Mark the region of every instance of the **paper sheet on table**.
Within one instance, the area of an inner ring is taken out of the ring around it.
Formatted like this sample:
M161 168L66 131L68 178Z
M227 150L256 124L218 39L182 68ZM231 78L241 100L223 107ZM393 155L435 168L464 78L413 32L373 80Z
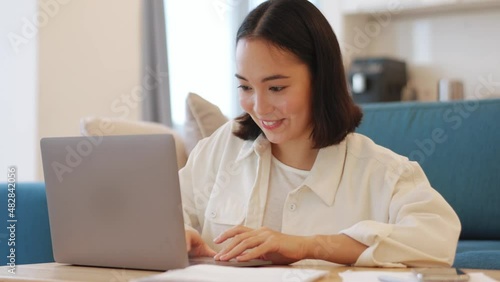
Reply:
M312 282L321 277L328 275L329 271L297 268L269 267L251 267L247 268L209 265L195 265L182 269L172 270L156 275L134 280L131 282L161 282L165 281L188 282L232 282L236 281L241 282L253 282L257 281L261 282L292 281Z
M346 271L338 274L342 277L342 282L357 282L361 281L366 282L417 282L417 280L411 272L401 272L379 271ZM484 273L479 272L475 273L468 273L470 277L469 282L498 282L498 281L487 276Z

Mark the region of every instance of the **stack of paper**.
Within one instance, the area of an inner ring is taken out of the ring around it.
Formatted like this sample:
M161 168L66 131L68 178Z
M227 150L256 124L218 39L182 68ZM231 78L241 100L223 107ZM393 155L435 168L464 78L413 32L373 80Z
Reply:
M164 281L187 282L232 282L236 281L241 282L253 282L257 281L261 282L292 281L298 281L311 282L330 273L324 270L318 270L294 268L272 267L264 267L246 268L222 266L210 265L194 265L183 269L171 270L164 273L135 280L132 282L157 282Z

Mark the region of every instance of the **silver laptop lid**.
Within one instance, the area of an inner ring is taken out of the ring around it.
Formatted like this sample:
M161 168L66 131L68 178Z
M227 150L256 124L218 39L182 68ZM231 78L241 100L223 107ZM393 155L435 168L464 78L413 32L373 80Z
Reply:
M170 135L132 135L126 136L70 137L44 138L40 141L54 257L56 262L83 265L160 270L165 270L186 267L188 263L185 240L174 138Z

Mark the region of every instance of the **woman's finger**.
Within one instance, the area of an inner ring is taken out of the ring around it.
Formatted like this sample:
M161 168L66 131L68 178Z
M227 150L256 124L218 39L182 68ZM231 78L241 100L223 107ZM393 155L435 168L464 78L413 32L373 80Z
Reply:
M259 245L248 251L236 256L236 260L239 261L247 261L253 259L257 259L262 258L265 254L269 252L270 248L268 244L264 242Z
M218 259L225 261L229 260L241 255L244 252L248 250L256 247L263 243L266 239L259 236L249 236L244 239L240 239L238 243L237 241L235 246L229 246L225 250L225 252L218 254Z
M218 253L212 249L206 244L204 246L204 251L202 256L211 257L213 257Z
M218 244L222 243L228 239L233 237L239 234L247 232L253 230L253 229L243 226L239 225L234 227L233 227L220 234L220 235L213 240L214 243Z
M251 237L258 236L259 232L258 230L246 229L250 231L248 231L236 234L232 239L214 258L214 259L219 260L222 255L224 255L231 250L241 242L246 239ZM225 239L232 238L230 237L229 237Z

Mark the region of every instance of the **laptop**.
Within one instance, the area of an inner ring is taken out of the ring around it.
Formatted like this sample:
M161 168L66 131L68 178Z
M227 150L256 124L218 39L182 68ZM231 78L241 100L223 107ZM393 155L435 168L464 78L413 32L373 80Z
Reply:
M54 258L56 262L78 265L155 270L166 270L182 268L190 265L186 248L184 227L174 139L168 134L148 135L96 136L42 138L40 142ZM236 266L254 266L270 264L269 261L255 260L247 262L218 262L210 258L195 258L193 264L205 263Z

